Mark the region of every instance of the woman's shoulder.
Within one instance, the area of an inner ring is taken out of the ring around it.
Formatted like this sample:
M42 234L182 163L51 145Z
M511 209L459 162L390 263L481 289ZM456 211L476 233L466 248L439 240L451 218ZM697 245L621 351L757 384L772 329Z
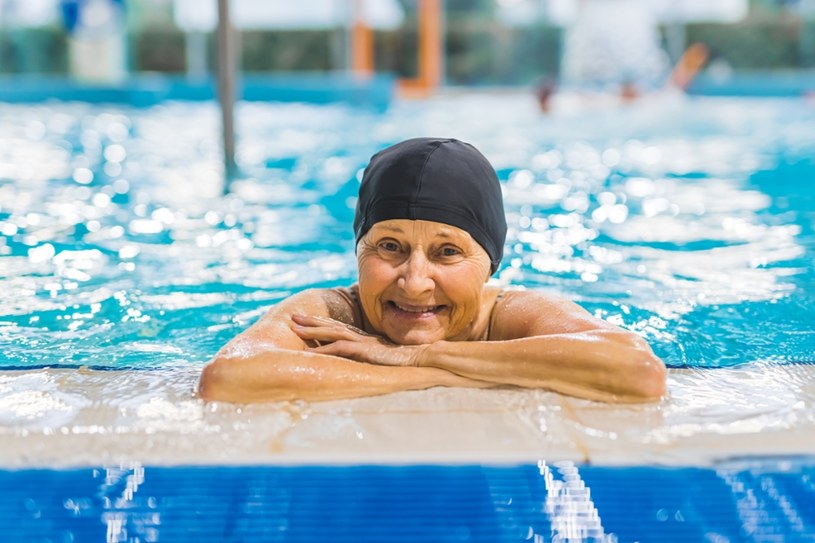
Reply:
M531 330L530 323L538 322L548 314L552 315L562 313L565 305L574 305L561 296L532 289L515 287L498 289L493 310L490 339L497 340L514 339L530 335Z
M361 308L359 297L358 285L355 284L347 287L338 287L319 289L319 295L324 300L329 318L352 325L362 329L362 323Z
M359 307L357 289L356 285L348 287L318 288L306 289L298 292L277 303L270 311L268 316L273 318L280 315L302 314L327 317L339 321L355 325L359 320Z
M492 288L498 291L498 300L515 303L524 302L530 300L535 300L544 303L550 303L554 304L565 303L570 303L568 299L560 294L532 288L528 288L521 286L515 286L505 287L493 286Z
M485 291L494 301L495 309L501 308L505 309L512 306L519 301L532 297L537 297L537 291L529 290L522 287L503 287L493 285L486 287Z

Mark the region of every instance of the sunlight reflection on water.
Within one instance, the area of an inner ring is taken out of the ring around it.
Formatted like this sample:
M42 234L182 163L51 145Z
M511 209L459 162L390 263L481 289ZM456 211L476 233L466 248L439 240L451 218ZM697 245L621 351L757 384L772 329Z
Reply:
M350 225L360 172L371 154L390 142L416 135L447 135L471 141L490 158L502 178L510 227L505 262L495 279L497 283L555 290L579 301L594 313L645 335L670 365L719 366L762 360L812 360L813 339L804 335L791 339L789 333L805 328L815 310L807 284L812 284L812 193L804 178L815 170L811 160L815 137L809 130L815 111L795 101L683 100L678 98L592 113L541 117L527 97L462 95L415 103L397 103L384 115L345 107L249 103L240 105L238 160L243 173L224 197L220 172L216 110L212 104L170 103L144 110L76 104L0 107L0 339L6 349L6 366L51 365L151 366L183 360L201 363L269 304L301 288L352 283L356 274ZM785 352L777 353L767 335L781 332L734 325L750 322L750 315L783 328ZM796 164L799 182L784 181L791 190L775 190L771 176L786 178L785 164Z

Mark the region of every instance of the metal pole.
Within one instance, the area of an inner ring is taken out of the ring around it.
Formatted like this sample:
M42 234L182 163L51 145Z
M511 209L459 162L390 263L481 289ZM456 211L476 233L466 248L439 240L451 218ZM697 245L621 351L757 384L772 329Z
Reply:
M222 119L225 181L225 192L229 191L229 183L236 173L235 152L234 121L235 84L236 74L235 43L234 31L230 23L229 8L229 0L218 0L218 90Z

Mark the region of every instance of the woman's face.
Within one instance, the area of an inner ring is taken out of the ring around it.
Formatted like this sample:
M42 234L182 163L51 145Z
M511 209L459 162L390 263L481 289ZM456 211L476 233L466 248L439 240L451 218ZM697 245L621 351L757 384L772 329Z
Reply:
M360 241L358 246L359 290L363 311L376 332L399 344L426 344L441 340L474 340L482 306L482 290L490 274L490 260L485 250L465 231L450 225L422 220L393 219L376 223Z

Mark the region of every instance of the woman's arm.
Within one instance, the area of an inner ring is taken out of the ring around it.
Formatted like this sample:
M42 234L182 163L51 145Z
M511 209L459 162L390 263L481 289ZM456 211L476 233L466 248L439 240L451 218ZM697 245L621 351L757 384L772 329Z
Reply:
M665 367L642 338L593 316L576 304L532 291L509 292L494 310L493 327L489 341L461 342L440 341L429 345L364 347L349 333L337 330L333 336L329 327L314 320L304 321L305 327L296 328L301 337L320 338L331 343L310 350L314 352L334 355L376 364L403 365L442 369L464 377L492 383L549 389L566 394L602 401L627 402L654 401L665 393Z
M494 386L489 383L470 379L441 369L428 367L386 366L361 363L338 357L308 352L277 349L260 351L252 355L233 358L227 357L217 357L204 368L199 385L199 396L208 401L223 401L241 403L292 400L298 399L318 401L371 396L406 390L417 390L438 386L483 387Z
M301 292L278 304L255 324L224 346L204 368L199 383L199 395L206 400L241 402L275 401L296 399L315 400L326 400L375 395L404 390L412 390L440 386L485 387L492 384L469 379L439 368L399 367L367 364L335 356L306 351L308 344L292 331L292 314L305 314L327 319L336 324L353 330L353 310L344 297L334 290L324 289ZM367 335L369 341L377 340Z
M508 384L531 388L544 388L570 395L595 400L614 402L656 401L665 393L665 367L643 340L627 332L603 330L592 330L584 332L538 336L505 341L485 342L437 342L426 347L417 358L417 366L442 368L462 376L488 381L497 384Z
M665 392L665 366L642 337L594 317L578 305L566 300L533 291L509 292L495 308L493 338L497 340L476 343L440 342L427 346L415 360L418 366L442 368L460 375L496 383L550 389L567 394L596 400L622 402L658 400Z

